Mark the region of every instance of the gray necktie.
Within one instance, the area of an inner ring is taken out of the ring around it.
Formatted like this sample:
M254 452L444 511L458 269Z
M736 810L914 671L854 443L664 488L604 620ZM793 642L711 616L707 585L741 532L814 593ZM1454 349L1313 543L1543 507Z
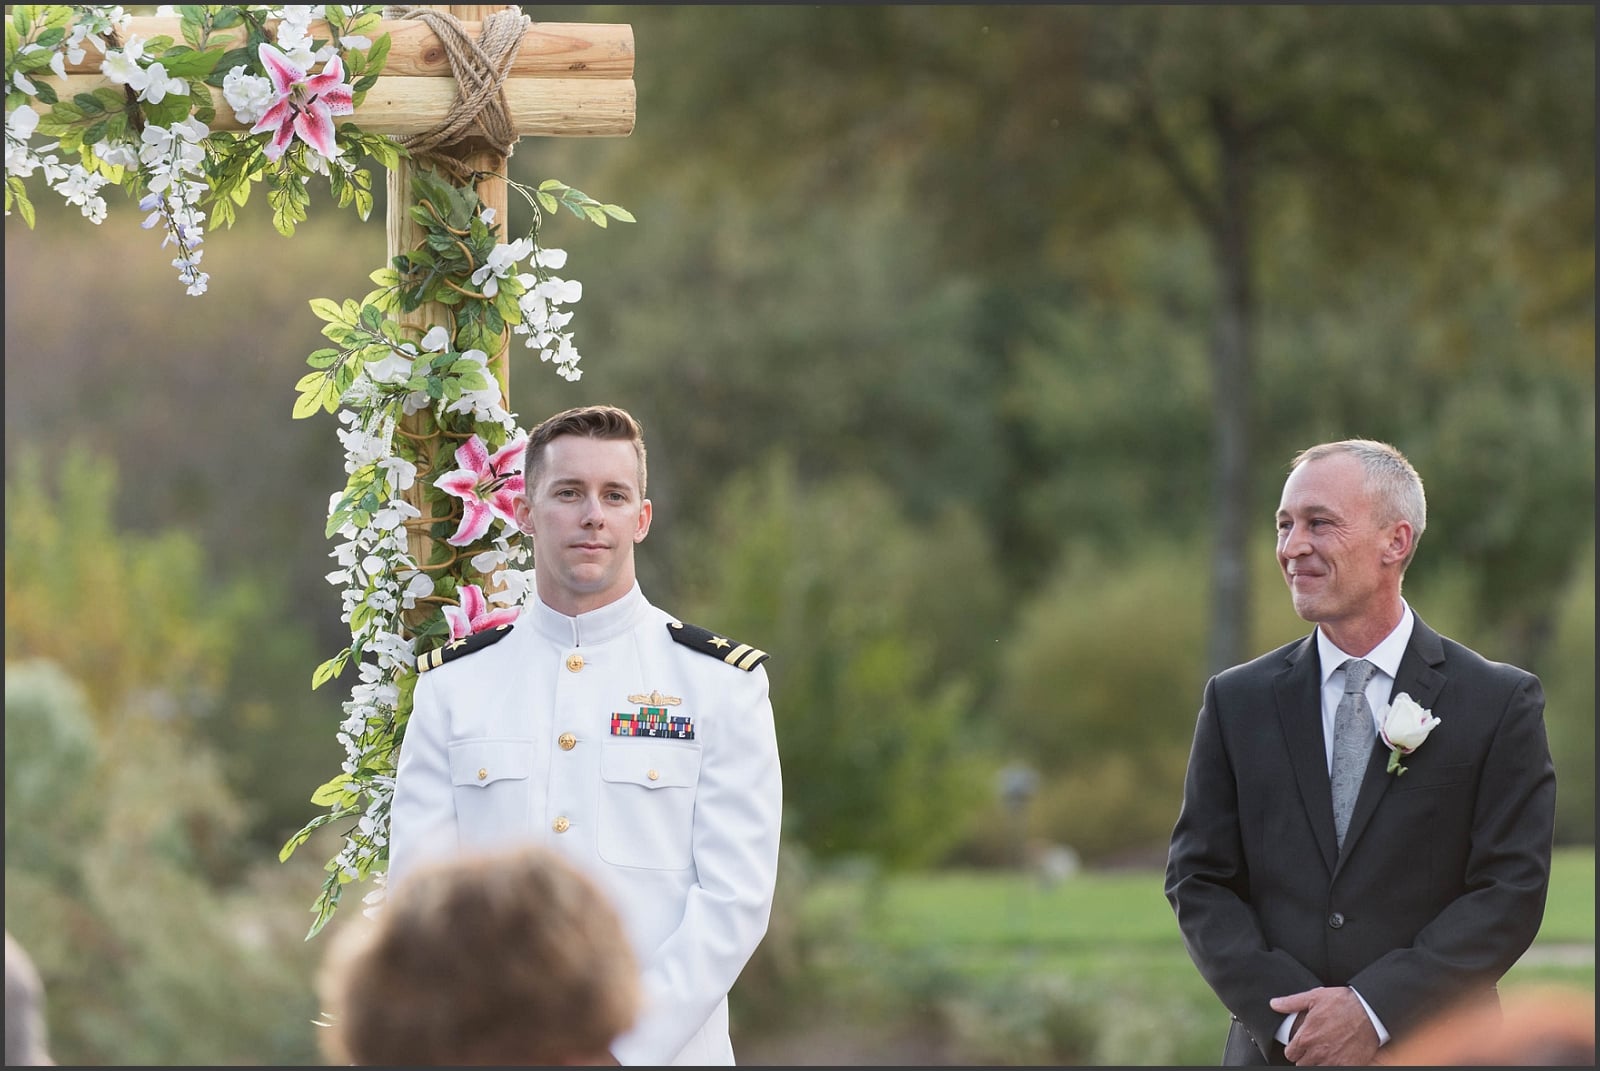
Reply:
M1371 753L1374 736L1373 714L1365 695L1365 687L1377 667L1363 659L1352 659L1344 663L1345 674L1344 693L1336 710L1331 778L1332 782L1332 798L1338 846L1342 848L1355 802Z

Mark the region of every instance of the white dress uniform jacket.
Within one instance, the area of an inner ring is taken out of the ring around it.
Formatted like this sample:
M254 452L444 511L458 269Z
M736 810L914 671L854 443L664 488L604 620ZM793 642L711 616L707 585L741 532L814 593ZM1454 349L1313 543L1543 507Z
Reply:
M603 884L624 922L642 967L644 1006L640 1020L613 1045L613 1055L624 1065L733 1064L726 995L766 931L774 892L781 820L781 778L767 676L759 662L747 670L672 639L673 617L648 603L637 584L623 599L592 612L569 618L533 598L499 641L420 674L402 746L392 807L388 884L396 887L423 858L538 839L561 851ZM613 735L614 715L639 715L646 706L689 721L692 731L665 737Z

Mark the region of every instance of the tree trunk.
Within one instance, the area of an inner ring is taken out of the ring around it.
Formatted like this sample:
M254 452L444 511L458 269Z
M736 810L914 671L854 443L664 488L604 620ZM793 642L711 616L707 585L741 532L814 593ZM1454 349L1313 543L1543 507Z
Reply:
M1228 99L1215 97L1210 101L1219 183L1210 236L1219 285L1211 347L1215 481L1208 671L1214 673L1246 659L1247 652L1250 598L1247 555L1251 515L1250 486L1255 300L1252 283L1249 146Z

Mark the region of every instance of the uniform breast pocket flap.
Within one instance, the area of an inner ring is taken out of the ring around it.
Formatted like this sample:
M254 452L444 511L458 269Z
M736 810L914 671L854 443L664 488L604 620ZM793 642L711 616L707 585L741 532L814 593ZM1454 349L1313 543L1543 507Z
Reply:
M625 738L603 747L598 820L597 849L602 860L618 866L681 871L693 865L693 830L701 754L698 747L652 745Z
M613 783L637 785L650 790L691 787L699 781L700 749L692 747L655 747L631 743L614 744L604 748L602 759L602 780Z
M454 741L449 744L449 759L452 784L458 788L473 786L486 788L503 781L527 780L531 774L531 740L511 738L481 738Z

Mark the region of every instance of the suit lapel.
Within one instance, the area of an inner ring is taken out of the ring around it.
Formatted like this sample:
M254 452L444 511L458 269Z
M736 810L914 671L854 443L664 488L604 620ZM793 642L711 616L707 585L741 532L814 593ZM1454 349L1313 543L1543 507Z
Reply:
M1444 663L1443 647L1439 635L1426 625L1419 616L1415 618L1411 637L1401 661L1389 699L1391 703L1403 691L1425 709L1431 709L1447 678L1436 668ZM1362 834L1394 779L1387 771L1388 751L1380 736L1376 736L1362 784L1352 814L1344 845L1346 854Z
M1338 856L1321 713L1321 684L1314 632L1287 656L1287 665L1273 681L1280 725L1286 742L1298 788L1319 848L1329 872L1333 871Z

